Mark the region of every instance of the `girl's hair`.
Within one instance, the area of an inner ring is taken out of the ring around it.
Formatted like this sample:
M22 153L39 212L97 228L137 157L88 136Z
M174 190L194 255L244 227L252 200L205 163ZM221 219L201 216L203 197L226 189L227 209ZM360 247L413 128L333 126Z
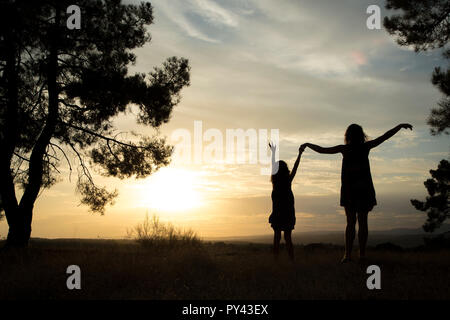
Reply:
M364 132L362 127L360 125L356 124L351 124L347 129L345 133L345 144L362 144L366 142L367 140L367 136Z
M288 182L289 180L290 171L288 167L286 162L282 160L276 162L278 166L278 171L274 174L271 177L271 181L273 185Z

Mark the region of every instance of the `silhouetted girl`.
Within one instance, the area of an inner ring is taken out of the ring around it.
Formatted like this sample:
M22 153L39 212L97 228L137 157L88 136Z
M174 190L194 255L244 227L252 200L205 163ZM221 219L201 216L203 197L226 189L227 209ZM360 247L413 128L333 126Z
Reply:
M269 143L272 153L272 173L271 180L273 187L271 198L272 198L272 212L269 218L269 222L274 230L274 245L273 249L276 258L278 256L281 237L281 231L284 231L284 237L289 256L292 260L294 258L293 245L291 237L291 233L294 228L296 220L295 215L294 200L294 196L292 192L291 185L296 173L304 147L300 147L298 156L291 172L290 172L286 163L282 160L275 162L275 154L276 146Z
M369 161L368 157L370 150L393 136L401 129L412 128L411 124L401 124L390 130L381 136L371 141L367 141L367 137L361 126L352 123L347 129L345 133L345 144L327 148L308 143L301 145L304 147L308 147L317 152L328 154L342 153L343 157L341 176L341 190L340 205L344 207L346 212L347 222L345 237L345 254L341 262L351 261L351 255L355 233L356 218L357 219L359 228L358 233L360 256L361 261L365 259L365 252L368 235L368 229L367 218L368 214L373 208L377 204L371 174Z

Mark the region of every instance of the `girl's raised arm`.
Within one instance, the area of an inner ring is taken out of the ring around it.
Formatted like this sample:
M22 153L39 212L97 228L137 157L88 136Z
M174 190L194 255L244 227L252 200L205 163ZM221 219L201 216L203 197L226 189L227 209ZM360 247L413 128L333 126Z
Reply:
M292 170L290 174L290 180L292 181L294 178L296 174L300 161L301 156L305 148L306 147L302 146L299 148L299 152L297 158L295 162Z
M315 151L319 153L326 154L334 154L339 153L343 151L345 146L343 145L339 145L332 147L323 147L309 143L306 143L301 146L303 146L308 147Z
M278 170L278 165L275 160L276 145L271 142L269 142L269 147L271 151L271 159L272 175L276 174Z
M407 123L403 123L405 124L400 124L398 125L381 136L373 140L367 142L366 144L371 148L377 147L379 145L393 136L399 131L403 128L404 129L408 129L412 130L412 125Z

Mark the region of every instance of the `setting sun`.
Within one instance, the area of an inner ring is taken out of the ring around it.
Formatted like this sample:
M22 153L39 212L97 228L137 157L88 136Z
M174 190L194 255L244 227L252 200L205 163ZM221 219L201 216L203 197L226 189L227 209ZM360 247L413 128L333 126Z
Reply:
M141 206L161 211L165 211L174 212L198 207L202 205L202 199L200 193L197 189L199 185L199 179L194 172L182 169L174 168L163 168L151 176L141 185L139 197L141 200Z

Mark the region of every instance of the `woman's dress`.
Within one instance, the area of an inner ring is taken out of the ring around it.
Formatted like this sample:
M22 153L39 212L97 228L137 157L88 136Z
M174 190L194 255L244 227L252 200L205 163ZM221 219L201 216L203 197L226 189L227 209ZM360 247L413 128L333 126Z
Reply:
M377 204L370 168L369 158L370 146L366 143L362 144L352 145L350 144L345 146L343 153L342 151L343 156L341 176L341 186L340 205L346 207L361 211L364 210L371 211L373 207Z

